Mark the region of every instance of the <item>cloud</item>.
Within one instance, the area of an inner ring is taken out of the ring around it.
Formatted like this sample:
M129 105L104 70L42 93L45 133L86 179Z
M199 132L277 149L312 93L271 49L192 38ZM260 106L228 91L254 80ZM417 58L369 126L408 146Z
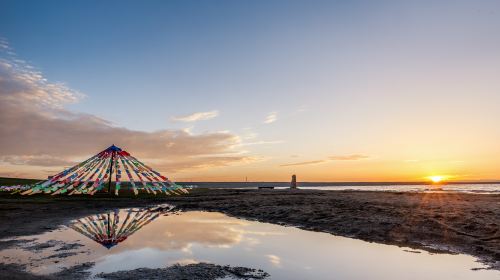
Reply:
M8 163L15 165L25 165L42 166L46 167L59 166L71 166L76 164L77 162L56 157L48 155L33 155L27 156L29 155L20 156L4 156L0 157L0 161Z
M219 111L215 110L207 112L198 112L187 115L181 116L172 117L172 120L176 121L185 122L193 122L212 119L218 116L219 115Z
M334 156L330 156L329 158L330 160L339 161L353 161L366 159L370 158L370 157L366 155L357 154L353 154L351 155L345 155L341 156L341 155Z
M283 164L279 166L283 167L292 166L297 166L308 165L319 164L334 161L354 161L366 159L370 158L370 157L366 155L357 154L353 154L351 155L343 155L331 156L327 159L308 161L307 161L295 163Z
M255 139L260 135L257 132L253 131L254 130L250 127L244 127L246 128L242 128L243 134L241 135L242 139L249 140Z
M198 134L192 134L188 131L166 129L153 132L143 132L115 126L106 120L90 114L71 112L65 109L66 105L77 102L86 96L60 83L52 83L46 80L41 73L36 71L31 67L11 57L0 56L0 159L3 163L0 169L7 170L5 163L12 165L18 164L38 166L65 166L71 162L84 159L113 144L120 146L147 163L154 162L151 167L164 167L159 172L228 165L235 163L244 163L250 161L251 157L238 155L235 149L241 142L239 137L228 132L218 132ZM216 116L218 111L212 111L185 118L185 120L206 119ZM0 55L4 55L1 49Z
M308 165L324 163L325 162L327 162L327 160L316 160L312 161L307 161L295 163L286 164L280 165L281 167L294 166Z
M266 141L262 140L263 141L248 142L242 143L238 146L247 146L262 145L279 144L283 143L285 141L279 140Z
M12 178L27 178L31 179L30 175L31 176L32 176L30 173L21 171L0 171L0 175L1 177ZM53 174L55 174L54 172Z
M271 112L271 114L270 112L264 121L265 124L269 124L275 122L277 119L277 112Z
M225 156L219 156L216 155L212 156L194 156L183 158L178 158L174 160L164 160L155 165L162 170L168 170L171 172L176 172L191 169L203 169L226 166L238 164L244 164L254 162L261 159L258 157L235 155Z

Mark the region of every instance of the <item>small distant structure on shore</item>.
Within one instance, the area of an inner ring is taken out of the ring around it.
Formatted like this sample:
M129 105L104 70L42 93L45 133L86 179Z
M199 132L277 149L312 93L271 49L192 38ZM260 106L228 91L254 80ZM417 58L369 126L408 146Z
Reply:
M297 189L297 185L296 176L295 174L293 175L292 176L291 182L290 186L290 189Z

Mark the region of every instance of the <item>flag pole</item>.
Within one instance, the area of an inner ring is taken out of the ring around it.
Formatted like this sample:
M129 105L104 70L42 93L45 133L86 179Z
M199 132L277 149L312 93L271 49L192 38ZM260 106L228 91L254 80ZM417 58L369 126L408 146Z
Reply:
M111 184L113 168L113 164L115 151L112 151L110 167L109 177L108 184L108 193L111 194Z

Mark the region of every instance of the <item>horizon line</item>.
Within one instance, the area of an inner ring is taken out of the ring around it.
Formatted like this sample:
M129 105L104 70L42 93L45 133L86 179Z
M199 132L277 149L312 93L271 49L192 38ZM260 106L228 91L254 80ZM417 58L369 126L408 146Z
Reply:
M372 185L379 184L423 184L444 185L449 184L472 184L470 183L479 184L500 184L500 179L488 179L484 180L479 180L457 181L450 180L437 183L433 183L430 181L298 181L299 185L300 183L311 184L315 183L330 184L368 184ZM289 183L289 181L189 181L183 180L175 181L173 182L180 183L244 183L248 184L255 183ZM27 180L37 180L44 181L48 179L30 178L6 177L0 177L0 179ZM127 180L122 182L128 182Z

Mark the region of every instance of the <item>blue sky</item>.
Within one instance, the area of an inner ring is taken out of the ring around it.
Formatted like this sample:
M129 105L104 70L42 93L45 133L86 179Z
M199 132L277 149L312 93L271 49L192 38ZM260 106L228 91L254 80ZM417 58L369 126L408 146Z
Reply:
M75 104L64 104L67 111L85 113L110 121L116 126L136 131L152 132L168 129L188 129L194 135L224 131L240 137L243 144L264 142L260 145L248 145L239 150L261 160L246 165L250 170L277 169L261 178L288 177L288 173L302 170L318 180L354 179L368 180L374 176L370 170L380 161L387 166L380 178L413 180L434 172L480 179L496 176L489 166L493 159L481 160L484 155L498 155L500 150L486 139L462 137L464 130L499 140L500 134L494 120L500 119L496 106L500 100L498 77L500 70L500 4L496 1L86 1L2 1L0 5L0 36L6 39L18 58L37 69L50 82L59 82L87 96ZM346 176L327 173L338 168L353 170L352 166L336 166L326 162L325 157L362 154L372 159L356 163L356 173ZM219 115L209 120L186 123L172 120L173 117L215 110ZM409 160L427 162L392 176L386 175L399 163ZM291 169L279 166L296 162L320 162L313 170ZM241 167L237 170L219 168L212 174L215 179L227 172L249 173ZM469 162L471 166L451 168L446 164L460 161ZM469 143L486 140L483 148L471 149ZM276 115L276 121L268 124L263 123L270 114Z
M62 1L32 2L14 1L4 10L6 17L2 16L3 36L8 38L17 53L40 69L49 80L60 81L89 96L74 108L99 115L125 126L145 130L163 129L170 115L193 111L219 109L223 105L225 114L238 115L238 122L230 125L232 130L239 127L246 121L250 124L261 119L270 111L295 109L304 105L304 94L318 94L329 95L320 84L334 82L335 77L329 73L336 71L336 66L329 64L342 57L349 46L341 42L342 37L351 37L352 29L364 30L362 25L349 26L351 16L364 17L370 7L359 8L360 4L354 5L344 1L310 5L305 2L240 1L204 2L199 3L184 1L108 2L105 6L98 2L66 2ZM159 113L153 118L142 118L125 111L109 110L110 103L129 108L134 107L140 113L144 107ZM250 112L248 118L241 114L241 106ZM323 68L329 72L319 76L316 68ZM338 40L340 48L328 50ZM344 25L351 30L343 30ZM331 38L338 33L339 38Z

